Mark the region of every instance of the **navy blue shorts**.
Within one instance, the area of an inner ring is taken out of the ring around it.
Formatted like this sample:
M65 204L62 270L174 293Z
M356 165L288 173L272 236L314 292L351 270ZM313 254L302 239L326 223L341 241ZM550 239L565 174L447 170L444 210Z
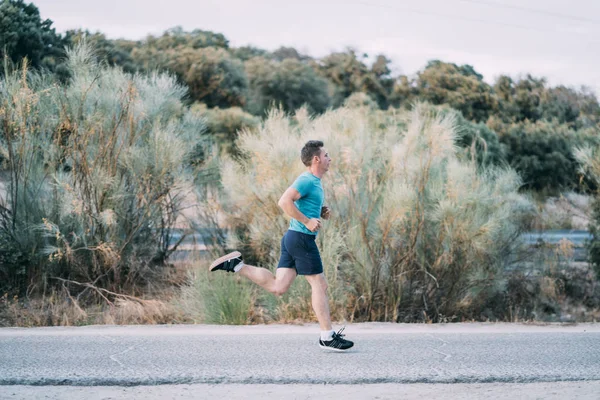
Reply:
M313 275L323 273L323 267L320 255L316 242L316 235L312 235L290 230L288 230L281 240L281 253L278 268L295 268L298 275Z

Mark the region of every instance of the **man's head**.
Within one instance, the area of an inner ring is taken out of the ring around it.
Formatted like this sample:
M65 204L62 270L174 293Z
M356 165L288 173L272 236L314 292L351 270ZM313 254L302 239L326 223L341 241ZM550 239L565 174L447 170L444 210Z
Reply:
M309 140L304 146L301 151L301 159L305 166L310 167L316 166L320 171L325 172L329 169L329 165L331 161L328 153L323 149L324 143L321 141L313 140Z
M305 166L310 167L315 159L316 158L320 158L321 149L324 145L323 141L311 140L304 145L301 151L301 160Z

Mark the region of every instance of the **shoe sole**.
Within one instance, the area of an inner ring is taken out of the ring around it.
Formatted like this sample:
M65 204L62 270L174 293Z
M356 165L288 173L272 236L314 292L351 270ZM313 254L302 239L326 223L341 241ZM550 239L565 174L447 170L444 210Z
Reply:
M212 271L219 265L224 262L234 258L241 257L241 253L238 251L236 251L221 257L213 262L210 266L209 270Z
M346 352L352 348L353 347L351 347L347 349L342 349L334 348L326 346L320 345L319 343L319 347L322 349L330 351L339 352Z

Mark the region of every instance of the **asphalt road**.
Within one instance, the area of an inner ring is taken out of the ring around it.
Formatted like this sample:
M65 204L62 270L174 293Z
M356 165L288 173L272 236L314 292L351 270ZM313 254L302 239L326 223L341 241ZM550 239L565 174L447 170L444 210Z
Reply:
M0 385L30 385L119 386L177 384L324 384L443 383L518 383L572 381L600 381L600 324L580 324L576 326L497 324L408 325L406 324L348 324L345 334L357 344L351 352L339 354L321 351L317 345L318 326L279 325L234 327L216 326L102 326L69 328L0 328Z

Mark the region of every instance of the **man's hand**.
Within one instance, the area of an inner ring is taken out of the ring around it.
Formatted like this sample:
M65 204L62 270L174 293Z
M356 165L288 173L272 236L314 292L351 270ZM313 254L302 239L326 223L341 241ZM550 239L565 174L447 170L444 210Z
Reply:
M330 217L330 210L328 206L323 206L321 210L321 215L320 215L322 219L328 220Z
M311 218L305 225L311 232L315 232L319 230L321 227L321 222L319 219L315 218Z

